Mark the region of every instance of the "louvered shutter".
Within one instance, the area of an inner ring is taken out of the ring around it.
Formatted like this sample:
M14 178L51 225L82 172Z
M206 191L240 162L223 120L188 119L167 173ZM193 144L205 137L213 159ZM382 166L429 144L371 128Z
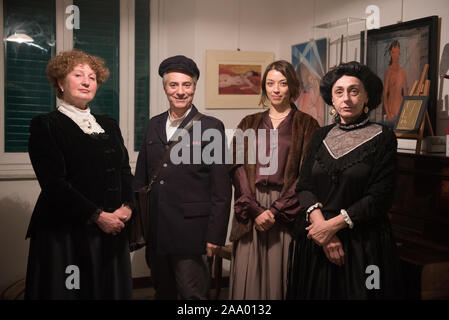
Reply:
M73 29L73 44L74 48L79 49L87 53L103 58L111 73L109 79L104 83L99 88L94 99L89 104L93 113L108 115L119 121L119 60L120 6L119 0L74 0L73 4L79 7L80 15L80 29Z
M34 41L30 43L20 43L8 41L4 41L5 49L4 73L5 81L4 96L5 114L5 152L27 152L30 120L36 115L52 111L55 107L55 96L47 78L45 70L48 62L55 53L55 0L43 0L39 1L29 0L3 0L4 27L4 38L17 33L22 33L32 37Z
M136 0L135 3L135 94L134 131L134 150L139 151L142 141L147 120L149 117L149 47L150 36L149 5L149 0Z

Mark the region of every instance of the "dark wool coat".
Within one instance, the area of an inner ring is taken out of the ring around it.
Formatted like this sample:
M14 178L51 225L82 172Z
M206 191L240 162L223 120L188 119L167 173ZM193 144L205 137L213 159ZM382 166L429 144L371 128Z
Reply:
M192 154L194 150L200 150L201 154L210 141L202 141L201 137L205 130L214 129L221 133L222 141L218 144L223 150L224 159L225 136L223 123L215 118L203 115L200 120L201 126L201 136L197 137L193 135L195 127L189 130L189 142L182 146L184 150L190 150L190 163L174 164L170 158L161 170L159 175L152 187L150 198L149 234L147 247L154 249L160 254L178 254L193 255L206 253L206 242L218 245L224 245L226 239L232 190L229 176L223 159L222 164L207 164L202 160L196 164L192 164L193 158ZM134 189L137 190L149 183L151 175L159 165L169 145L166 134L167 111L150 119L147 125L144 141L140 150L136 166ZM193 106L191 110L178 128L184 127L199 111Z
M292 123L292 137L291 144L284 173L284 184L281 190L281 197L291 188L293 184L298 178L302 162L305 156L308 145L314 132L320 128L318 123L314 118L307 114L297 110L296 106L292 105L294 113ZM250 129L257 131L264 115L264 112L248 115L242 120L237 127L243 131ZM255 196L256 164L248 164L246 160L244 166L248 178L249 186ZM230 240L232 241L237 239L245 232L249 231L250 227L242 228L237 219L233 219L233 223L232 227ZM245 159L247 159L248 147L246 143L243 151L245 154ZM239 166L238 164L231 167L231 174Z
M48 114L38 116L33 119L30 126L29 155L40 186L41 191L32 215L27 234L30 239L30 245L26 284L26 299L122 299L131 298L131 273L127 234L124 230L116 236L105 234L90 218L100 208L108 212L112 212L123 204L132 202L132 177L128 160L128 154L116 121L106 116L95 115L96 120L105 131L105 134L87 135L68 117L57 110ZM66 285L66 279L75 272L65 273L68 266L78 266L80 288L69 290Z

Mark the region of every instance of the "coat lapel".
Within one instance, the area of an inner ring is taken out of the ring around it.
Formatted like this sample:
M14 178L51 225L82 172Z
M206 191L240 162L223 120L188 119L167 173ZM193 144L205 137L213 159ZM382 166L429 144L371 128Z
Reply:
M167 144L167 140L166 125L168 115L168 111L164 113L163 117L160 118L156 123L156 127L155 129L159 138L162 143Z
M179 126L179 128L184 128L187 124L198 112L197 108L196 108L193 104L189 113L185 119L183 120Z
M300 157L302 161L303 154L303 150L304 134L303 135L304 128L300 128L301 125L305 125L307 121L302 121L303 114L295 109L292 121L292 133L291 144L284 172L284 183L283 187L281 191L282 194L288 190L299 174L300 164Z
M251 190L255 195L255 191L256 169L256 164L250 164L246 163L245 166L246 171L249 184ZM252 120L253 120L244 130L251 128L255 130L256 134L257 134L260 123L262 120L266 111L265 112L257 113ZM248 147L246 143L245 146L245 159L248 159Z

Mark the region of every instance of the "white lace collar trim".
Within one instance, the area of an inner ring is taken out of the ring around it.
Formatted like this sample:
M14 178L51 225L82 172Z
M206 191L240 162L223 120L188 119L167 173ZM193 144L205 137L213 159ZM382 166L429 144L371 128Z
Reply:
M338 126L334 126L328 133L323 142L329 153L334 159L338 159L342 157L351 152L360 146L376 137L378 135L382 133L382 127L378 124L372 123L367 126L351 130L343 130Z
M58 111L64 114L73 120L80 128L84 133L88 134L92 134L96 133L97 134L105 132L103 128L98 124L95 118L91 113L89 106L84 110L78 108L62 100L58 99L57 104L58 102L58 108L57 106Z

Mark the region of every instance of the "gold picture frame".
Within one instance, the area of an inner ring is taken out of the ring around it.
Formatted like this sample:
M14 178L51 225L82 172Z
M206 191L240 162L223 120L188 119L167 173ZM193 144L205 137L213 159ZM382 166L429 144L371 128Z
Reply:
M274 53L270 52L239 51L219 50L206 50L206 94L205 105L206 109L236 109L263 108L259 106L260 94L260 84L263 73L268 65L274 61Z
M427 106L428 96L404 96L394 128L394 132L407 133L415 133L419 130L423 120Z

